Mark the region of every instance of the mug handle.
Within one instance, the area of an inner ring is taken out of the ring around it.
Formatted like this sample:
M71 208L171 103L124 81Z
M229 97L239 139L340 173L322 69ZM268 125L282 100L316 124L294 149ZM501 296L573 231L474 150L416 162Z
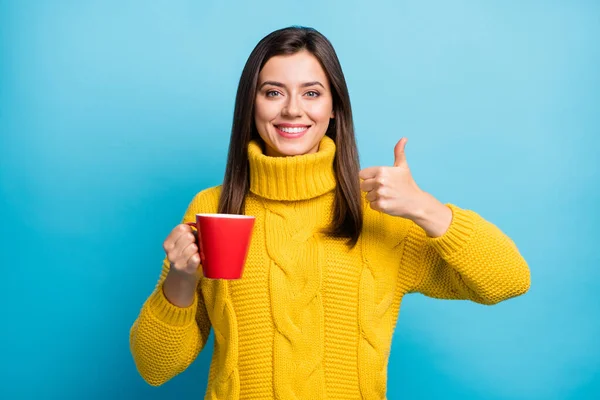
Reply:
M197 227L197 223L195 222L188 222L184 224L191 226L197 233L197 242L199 250L200 260L201 258L201 264L204 264L205 260L204 251L203 253L201 235L200 231Z

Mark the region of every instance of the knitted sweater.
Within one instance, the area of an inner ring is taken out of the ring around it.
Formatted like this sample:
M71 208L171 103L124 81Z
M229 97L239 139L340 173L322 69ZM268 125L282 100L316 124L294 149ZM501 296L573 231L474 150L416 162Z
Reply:
M255 141L249 144L250 186L245 213L256 217L248 258L242 279L232 281L201 278L193 304L186 308L176 307L165 298L161 286L170 266L165 258L158 284L143 306L130 332L130 347L139 373L150 385L160 385L186 369L203 349L212 327L215 339L205 399L384 399L386 395L387 366L392 338L403 296L415 292L441 299L466 299L489 305L526 293L530 284L529 268L514 243L494 225L474 212L447 203L453 213L451 225L443 237L431 238L412 221L371 210L363 195L364 225L358 244L350 250L344 240L320 233L332 221L335 180L333 165L336 144L326 135L317 153L292 157L267 157ZM200 191L193 199L184 215L183 222L195 221L195 213L216 213L221 186Z

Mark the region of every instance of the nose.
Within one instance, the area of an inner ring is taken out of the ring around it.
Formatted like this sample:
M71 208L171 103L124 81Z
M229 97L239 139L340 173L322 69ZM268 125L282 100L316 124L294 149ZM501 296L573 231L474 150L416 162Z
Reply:
M288 96L288 100L284 106L282 110L282 114L290 117L294 117L301 116L302 112L302 111L295 96Z

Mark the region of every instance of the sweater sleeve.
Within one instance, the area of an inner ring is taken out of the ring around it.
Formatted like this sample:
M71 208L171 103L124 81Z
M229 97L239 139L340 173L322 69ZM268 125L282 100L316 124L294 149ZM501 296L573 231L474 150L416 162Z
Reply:
M453 216L449 229L442 236L435 238L428 237L423 229L412 222L406 239L405 256L408 264L415 268L416 281L411 292L418 292L430 297L445 299L466 299L482 304L491 305L526 293L530 286L530 274L529 267L512 240L497 227L472 211L463 209L451 204L446 204L452 210Z
M163 283L171 266L166 256L163 260L161 273L154 291L145 301L137 318L130 329L130 350L139 373L145 381L154 386L161 385L185 370L196 358L207 342L211 326L199 284L196 291L193 302L189 307L178 307L169 302L163 292ZM182 223L194 221L196 213L209 212L216 212L210 205L218 195L209 189L196 195L188 207L183 218Z

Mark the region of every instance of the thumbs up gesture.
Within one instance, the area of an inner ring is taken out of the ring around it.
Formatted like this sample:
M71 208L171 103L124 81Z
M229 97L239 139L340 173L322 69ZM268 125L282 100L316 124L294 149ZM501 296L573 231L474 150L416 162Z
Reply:
M418 218L422 209L423 203L427 196L418 186L414 180L410 171L407 161L405 151L407 139L403 137L396 145L394 150L395 156L394 166L390 167L371 167L361 170L359 176L362 181L360 185L361 190L367 193L366 198L370 203L372 209L383 212L390 215L412 219Z

